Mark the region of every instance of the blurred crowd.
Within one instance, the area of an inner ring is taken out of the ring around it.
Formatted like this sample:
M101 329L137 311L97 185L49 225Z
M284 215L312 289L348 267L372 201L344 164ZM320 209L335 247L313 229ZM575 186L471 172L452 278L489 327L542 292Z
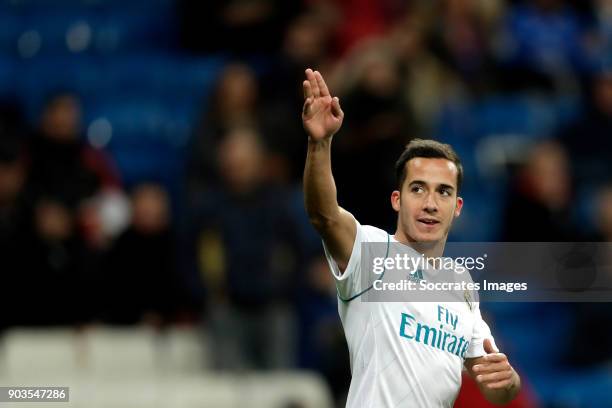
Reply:
M233 370L302 367L323 372L340 400L349 382L348 356L336 310L335 289L322 254L322 248L304 213L300 186L307 144L301 121L303 70L309 66L322 72L347 115L342 129L334 140L333 165L340 202L362 222L394 231L395 216L388 199L395 185L393 165L404 145L412 138L433 138L454 144L466 166L466 216L453 233L452 240L529 241L612 241L612 0L416 0L180 1L175 4L180 26L174 52L192 55L222 56L225 61L211 91L204 94L183 159L183 169L176 178L142 177L125 179L112 154L85 137L84 97L66 88L49 94L36 122L23 115L18 97L0 105L0 242L5 293L2 297L3 328L28 325L150 324L160 328L170 324L202 325L211 336L217 368ZM612 318L608 305L524 305L491 311L492 328L508 318L536 319L546 327L546 319L564 319L551 334L574 337L565 349L559 347L544 367L532 367L533 357L543 345L537 336L525 351L500 329L499 345L517 348L518 368L531 368L535 378L569 367L579 371L612 361L612 335L600 325Z

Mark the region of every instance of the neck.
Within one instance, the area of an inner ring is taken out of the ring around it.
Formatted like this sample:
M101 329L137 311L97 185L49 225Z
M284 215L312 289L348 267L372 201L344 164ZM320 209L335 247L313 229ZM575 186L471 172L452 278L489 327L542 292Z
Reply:
M394 238L399 242L409 246L416 250L419 253L432 258L440 257L443 255L446 241L446 236L442 239L437 241L427 242L420 242L416 241L410 237L398 228L394 234Z

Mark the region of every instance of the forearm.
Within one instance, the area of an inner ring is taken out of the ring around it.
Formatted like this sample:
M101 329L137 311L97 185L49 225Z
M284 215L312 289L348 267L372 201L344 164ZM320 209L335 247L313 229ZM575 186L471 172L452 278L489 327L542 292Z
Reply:
M306 210L310 220L317 229L323 228L338 219L340 212L340 208L337 201L337 191L331 168L331 137L320 141L314 141L309 138L303 184L305 204Z
M484 396L490 403L498 405L503 405L507 404L514 399L519 392L520 392L521 384L520 378L517 372L513 370L512 381L511 385L507 387L503 388L495 389L488 388L487 386L480 386L481 391Z

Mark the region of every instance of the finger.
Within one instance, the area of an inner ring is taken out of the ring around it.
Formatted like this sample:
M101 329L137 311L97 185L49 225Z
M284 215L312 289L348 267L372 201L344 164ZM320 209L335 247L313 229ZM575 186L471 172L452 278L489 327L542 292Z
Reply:
M306 70L306 76L310 84L313 96L316 97L320 96L320 92L315 75L312 69L310 69L310 68Z
M339 118L343 118L344 114L340 106L339 99L338 97L334 97L332 100L332 105L331 103L332 109L332 113L334 116Z
M484 341L483 345L484 349L487 354L496 353L500 352L499 351L493 344L492 340L488 338L487 337Z
M510 379L506 380L487 384L486 387L490 389L501 389L509 387L512 383L512 380Z
M486 362L494 362L507 361L507 356L503 353L491 353L493 354L488 354L483 357L484 358Z
M503 371L505 372L498 372L487 374L482 375L478 375L476 379L478 383L485 384L501 381L506 380L512 377L512 372L508 371Z
M478 374L484 374L492 372L502 371L507 370L511 370L511 365L507 362L498 362L496 363L487 363L475 365L473 368L473 371Z
M311 111L311 107L313 102L313 97L311 96L306 99L304 104L303 107L303 113L306 117L307 116L309 115Z
M304 80L306 81L303 81L303 88L304 98L305 100L311 97L312 95L312 89L309 81L308 80Z
M323 96L330 96L330 93L328 88L322 76L319 71L315 71L315 77L320 91L320 95Z

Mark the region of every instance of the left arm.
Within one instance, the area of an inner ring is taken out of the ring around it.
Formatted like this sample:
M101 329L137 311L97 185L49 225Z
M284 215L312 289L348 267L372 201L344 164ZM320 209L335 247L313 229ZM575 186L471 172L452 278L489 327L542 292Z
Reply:
M464 364L469 374L476 382L483 396L490 402L494 404L504 405L513 400L519 392L521 387L521 382L519 376L509 363L506 355L497 351L492 347L491 342L487 339L484 343L486 354L485 356L473 358L467 358Z

